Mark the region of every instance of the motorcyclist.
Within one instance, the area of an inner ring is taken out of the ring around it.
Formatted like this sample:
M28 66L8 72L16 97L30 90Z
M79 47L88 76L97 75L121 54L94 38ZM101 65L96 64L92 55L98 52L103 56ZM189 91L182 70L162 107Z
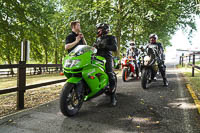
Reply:
M142 45L140 45L139 50L139 58L140 58L145 55L145 47Z
M145 55L145 46L144 45L140 45L139 48L139 53L138 57L139 61L139 67L141 71L141 62L143 59Z
M115 86L115 78L113 74L112 63L112 51L117 51L117 42L115 37L111 35L108 35L109 31L109 25L104 23L100 23L96 25L97 31L97 38L95 44L94 42L94 47L98 48L97 49L97 55L104 57L106 60L106 73L108 74L109 80L109 90L111 94L110 96L111 100L112 107L117 105L117 101L115 91L116 93Z
M152 34L149 36L150 42L147 46L147 48L151 45L155 45L159 48L157 49L158 55L158 60L157 60L160 73L161 73L163 80L164 86L168 86L168 82L166 76L166 66L164 62L165 59L164 56L165 58L164 54L164 50L162 44L157 42L158 38L159 37L155 34ZM152 77L154 77L153 75Z
M131 57L136 60L133 62L135 65L135 70L137 79L139 79L139 69L138 58L139 52L135 45L135 42L134 41L130 41L129 46L130 44L130 46L127 51L127 57ZM134 69L132 65L131 68L132 69Z

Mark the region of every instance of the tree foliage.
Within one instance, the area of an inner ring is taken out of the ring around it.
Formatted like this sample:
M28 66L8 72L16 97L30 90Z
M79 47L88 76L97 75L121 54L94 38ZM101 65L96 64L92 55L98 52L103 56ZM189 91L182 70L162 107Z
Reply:
M119 55L125 48L128 40L135 40L139 46L140 45L148 43L148 37L150 33L158 33L159 39L165 46L170 45L169 41L177 29L180 28L184 29L189 26L192 31L196 29L195 24L195 15L200 13L198 0L170 0L166 1L162 0L80 0L41 0L43 1L35 0L30 1L24 0L0 0L0 58L1 62L11 64L20 60L20 45L24 38L31 41L31 60L35 62L44 63L61 63L64 53L65 55L64 46L64 41L67 34L71 31L69 23L74 20L80 20L83 33L89 45L94 43L96 36L96 31L95 26L97 23L104 22L110 24L111 30L111 34L115 35L117 39L119 51L115 54Z

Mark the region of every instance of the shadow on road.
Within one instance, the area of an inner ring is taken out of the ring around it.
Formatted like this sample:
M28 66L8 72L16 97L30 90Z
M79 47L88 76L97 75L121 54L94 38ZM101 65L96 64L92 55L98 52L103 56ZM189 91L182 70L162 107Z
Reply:
M112 129L118 129L123 132L143 132L147 130L155 131L161 131L165 130L170 132L171 131L181 130L179 129L170 129L168 124L174 121L182 121L181 117L176 118L172 115L176 114L177 116L181 114L185 109L192 110L196 109L192 101L188 101L188 99L182 99L178 97L175 92L178 87L176 75L171 73L167 75L170 83L168 87L162 87L163 83L161 77L159 77L158 81L152 83L148 90L143 90L140 85L140 81L134 80L128 82L124 82L120 81L121 86L124 86L126 83L126 87L122 88L123 90L117 93L119 103L117 107L114 108L109 106L109 97L102 96L89 102L84 104L78 115L72 118L65 118L63 122L61 127L62 131L66 130L70 130L69 126L67 126L69 119L77 122L80 124L76 124L77 128L81 128L82 123L87 123L88 127L86 132L92 132L97 131L102 133L107 132ZM96 127L92 126L96 124Z
M100 125L101 128L103 124L104 125L109 127L109 129L119 129L127 132L132 131L137 131L141 130L140 126L142 129L147 128L156 129L160 127L158 122L163 118L158 114L158 113L147 106L141 103L141 101L138 101L138 96L134 94L127 94L119 93L118 95L118 99L119 103L118 106L114 108L109 106L109 98L105 96L101 97L100 101L102 102L98 103L93 103L93 105L87 105L82 109L81 110L78 115L72 118L65 118L62 124L62 130L69 130L69 126L68 128L67 123L69 119L79 121L80 123L77 128L80 128L81 122L88 123L96 123L96 125ZM104 133L103 132L107 132L107 128L103 128L97 131ZM86 106L88 106L87 108L86 110ZM134 106L137 105L139 106ZM93 131L92 129L91 132Z

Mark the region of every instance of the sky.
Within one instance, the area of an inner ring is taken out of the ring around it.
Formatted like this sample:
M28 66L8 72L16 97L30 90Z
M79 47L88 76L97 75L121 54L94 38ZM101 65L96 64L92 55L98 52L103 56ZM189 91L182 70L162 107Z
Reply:
M174 48L179 49L193 50L197 50L199 49L200 51L200 20L199 17L196 21L197 31L194 31L192 35L191 42L192 40L192 45L190 44L186 33L185 34L182 30L178 30L174 36L172 37L171 42Z
M200 18L197 18L196 21L197 31L195 31L193 32L191 40L192 44L189 43L188 37L187 33L184 33L181 29L177 30L177 31L170 41L172 45L171 47L167 47L166 50L166 56L170 58L176 57L180 55L181 53L176 52L176 49L191 50L193 50L200 51Z

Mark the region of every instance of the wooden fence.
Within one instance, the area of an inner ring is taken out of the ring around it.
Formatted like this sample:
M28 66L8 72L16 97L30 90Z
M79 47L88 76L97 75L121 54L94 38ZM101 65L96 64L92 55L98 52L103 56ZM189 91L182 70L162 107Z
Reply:
M30 85L26 86L26 70L27 68L44 67L55 67L61 70L62 70L62 65L60 64L26 64L26 62L24 61L20 61L19 64L5 65L0 65L0 69L6 69L17 68L17 87L5 89L1 89L0 91L0 95L3 94L11 93L13 92L17 92L17 110L24 109L24 94L26 90L33 89L35 88L58 83L64 82L67 80L65 79L57 80L49 82L42 83L38 84Z
M200 61L200 56L200 52L194 52L186 56L180 56L179 64L183 66L182 67L187 64L188 65L192 67L192 77L196 76L195 75L195 69L196 69L200 70L200 66L196 65L196 62L199 61ZM199 58L197 58L197 54L199 57Z

